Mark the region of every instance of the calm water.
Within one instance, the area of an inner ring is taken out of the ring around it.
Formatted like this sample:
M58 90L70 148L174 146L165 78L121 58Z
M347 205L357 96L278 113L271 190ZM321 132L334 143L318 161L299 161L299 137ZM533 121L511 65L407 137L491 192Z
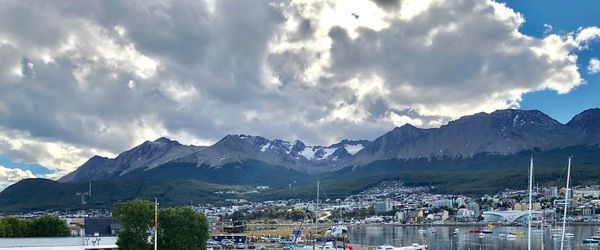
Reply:
M435 227L435 233L431 233L430 228L426 227L383 225L366 225L364 226L353 226L349 228L349 238L352 243L364 245L376 246L384 244L388 244L396 246L406 246L413 243L428 244L430 249L527 249L527 235L519 236L513 240L499 237L499 234L507 234L512 231L526 231L526 227L497 227L492 229L493 234L488 234L483 238L479 238L477 233L469 233L469 230L480 229L482 227L474 226L439 226ZM566 232L575 234L575 238L565 239L565 249L587 249L582 244L583 239L593 236L596 228L592 226L568 226ZM542 233L532 233L532 249L542 249L542 236L544 249L560 249L560 238L556 239L551 238L551 234L548 228ZM459 235L451 235L455 228L459 228ZM418 232L419 229L427 229L427 232L423 233Z

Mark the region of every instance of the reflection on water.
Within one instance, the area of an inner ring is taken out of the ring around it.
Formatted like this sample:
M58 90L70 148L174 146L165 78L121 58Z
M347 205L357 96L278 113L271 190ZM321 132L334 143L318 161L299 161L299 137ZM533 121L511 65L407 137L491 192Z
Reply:
M493 233L480 238L477 233L469 233L470 230L482 229L477 226L435 226L433 229L429 227L382 225L365 225L363 226L352 226L349 230L349 238L351 242L363 245L377 246L384 244L388 244L396 246L406 246L413 243L428 244L430 249L527 249L527 235L519 236L515 239L508 239L499 235L503 234L507 234L513 231L526 231L526 227L497 227L492 229ZM595 231L595 227L589 226L568 226L566 232L576 235L572 238L565 239L565 250L580 249L586 249L582 244L583 240L593 235ZM554 240L551 236L550 230L546 229L544 232L532 233L532 249L542 249L542 238L543 240L543 249L560 249L560 238ZM458 234L453 235L455 228L459 228Z

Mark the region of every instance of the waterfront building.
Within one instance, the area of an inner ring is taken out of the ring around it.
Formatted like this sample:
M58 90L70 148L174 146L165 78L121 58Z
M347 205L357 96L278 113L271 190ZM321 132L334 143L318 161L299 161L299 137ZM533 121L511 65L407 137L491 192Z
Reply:
M5 250L77 250L94 249L101 250L118 249L118 246L116 245L117 237L47 237L42 238L0 238L0 249Z

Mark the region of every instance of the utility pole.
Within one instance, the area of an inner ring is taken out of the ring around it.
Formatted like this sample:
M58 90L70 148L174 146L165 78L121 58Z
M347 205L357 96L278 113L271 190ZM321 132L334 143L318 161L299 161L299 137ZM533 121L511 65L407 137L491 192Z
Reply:
M530 162L529 184L529 195L528 214L528 250L531 250L531 228L532 222L531 224L532 216L532 195L533 175L533 157L531 157Z
M157 250L158 228L158 202L156 197L155 200L154 217L155 224L154 227L154 250Z

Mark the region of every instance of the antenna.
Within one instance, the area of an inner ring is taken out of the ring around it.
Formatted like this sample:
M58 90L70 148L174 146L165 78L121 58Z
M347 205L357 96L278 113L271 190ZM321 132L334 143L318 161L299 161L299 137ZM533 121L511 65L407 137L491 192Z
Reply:
M90 180L88 188L88 192L76 192L75 196L80 196L81 200L82 209L84 208L82 207L88 203L86 202L85 199L86 196L91 197L92 191L92 187L91 182Z

